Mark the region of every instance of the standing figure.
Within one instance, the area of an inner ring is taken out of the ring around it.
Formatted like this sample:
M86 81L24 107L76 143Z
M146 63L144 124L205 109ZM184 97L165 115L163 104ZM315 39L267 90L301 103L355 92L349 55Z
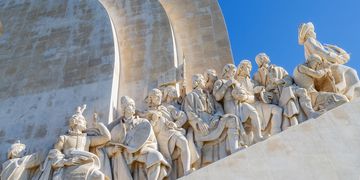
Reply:
M134 100L126 96L122 96L120 102L121 100L121 117L116 121L111 131L112 138L110 144L111 145L108 150L111 158L112 158L113 178L115 179L140 180L144 179L151 180L161 180L168 177L170 168L171 168L169 164L158 150L158 144L151 125L147 119L140 118L135 116L135 104Z
M152 125L157 139L159 144L160 151L164 156L172 165L172 169L174 173L174 178L181 177L182 175L186 175L190 173L191 163L191 154L188 141L185 136L186 131L181 127L184 123L174 119L171 112L164 106L161 105L162 99L162 92L158 89L152 89L149 93L147 97L148 107L148 118ZM181 161L181 165L182 169L178 167L177 163L171 163L178 159ZM175 153L178 151L180 153ZM196 151L195 149L192 151Z
M349 61L350 55L346 51L339 47L332 45L326 44L322 45L317 39L314 26L311 22L300 24L298 35L299 44L304 45L305 59L308 59L311 54L316 54L321 57L324 62L319 68L329 68L334 78L335 88L329 91L329 89L324 89L324 82L328 81L325 77L324 79L320 78L315 80L315 86L318 91L327 91L336 93L340 93L346 96L350 100L360 96L360 81L356 70L350 67L344 65Z
M11 145L11 146L8 151L8 157L7 155L8 160L3 163L2 166L2 171L0 175L0 179L7 180L27 180L31 179L31 177L32 173L30 171L39 167L42 161L41 157L39 153L29 154L31 155L26 155L26 145L21 143L18 141Z
M228 64L224 66L222 73L222 79L218 79L215 83L213 91L213 94L216 100L224 104L224 112L227 114L231 114L235 115L240 119L239 128L245 133L243 126L243 122L248 124L250 129L247 134L255 132L251 136L255 135L255 141L261 141L263 138L261 131L260 123L260 119L254 107L247 103L243 102L239 103L239 101L235 99L232 93L235 88L239 85L235 79L236 70L236 66L232 64ZM245 140L247 145L250 145L249 141L253 140ZM239 111L241 105L243 110ZM243 137L243 139L247 139L247 137Z
M194 140L201 158L200 166L204 166L227 156L239 150L239 126L237 117L234 115L225 114L221 105L216 101L214 97L205 91L205 80L202 74L193 75L192 82L193 91L186 96L185 103L185 111L188 116L190 124L194 132Z
M322 59L319 55L313 54L308 57L305 64L299 65L295 68L294 73L294 79L296 84L301 87L306 89L311 99L312 105L316 111L324 111L332 109L344 103L349 102L346 96L332 92L320 92L316 90L315 85L315 80L317 79L324 78L333 79L332 72L330 68L323 68L319 69L319 67L323 63Z
M306 89L298 87L293 81L292 77L288 73L284 68L275 65L270 63L269 57L264 53L259 53L256 57L256 62L258 66L258 71L254 74L253 78L256 83L263 88L266 92L270 92L274 95L271 103L278 105L283 108L284 121L282 126L283 130L290 126L296 125L300 122L302 122L310 118L315 118L320 114L313 110L310 97L307 94Z
M268 136L281 132L282 116L282 108L274 104L270 104L273 97L271 93L265 91L260 87L255 84L257 83L250 78L250 74L252 67L250 60L242 60L238 66L237 74L236 75L236 79L241 87L245 89L248 95L246 101L248 103L254 106L258 113L260 117L261 123L262 132Z

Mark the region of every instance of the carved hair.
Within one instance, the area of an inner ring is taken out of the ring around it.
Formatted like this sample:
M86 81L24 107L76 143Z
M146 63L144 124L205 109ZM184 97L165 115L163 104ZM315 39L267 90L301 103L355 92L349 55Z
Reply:
M227 73L231 70L235 70L236 72L236 66L233 64L227 64L223 67L222 74L223 79Z
M250 69L252 67L251 62L251 61L245 59L245 60L240 61L240 63L239 63L237 71L235 76L238 77L240 76L240 72L241 73L244 66L250 66Z
M213 69L207 69L204 74L204 78L207 83L210 79L209 76L211 74L215 74L213 75L217 76L216 73L217 72Z
M268 55L264 53L259 53L255 58L256 64L257 62L258 67L261 67L265 62L264 63L265 59L267 62L265 63L270 63L270 59Z
M156 88L152 89L150 92L149 90L148 97L155 96L162 98L162 94L161 90L160 90Z
M7 154L8 159L10 159L17 158L19 154L19 153L23 152L26 148L26 145L21 143L20 144L20 140L18 140L13 144L12 144L8 151L8 156Z
M122 110L123 109L127 107L127 106L131 106L135 107L135 101L131 98L127 96L122 96L120 100L120 105Z
M168 98L169 94L172 94L170 93L175 92L178 97L178 93L175 87L173 86L167 86L164 90L164 95L163 99L166 100Z
M194 89L198 87L202 80L204 80L204 78L202 74L196 74L192 76L192 88Z

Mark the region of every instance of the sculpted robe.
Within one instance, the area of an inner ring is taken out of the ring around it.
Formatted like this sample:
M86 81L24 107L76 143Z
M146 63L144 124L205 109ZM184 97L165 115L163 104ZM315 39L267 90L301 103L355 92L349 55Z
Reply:
M360 96L360 81L356 70L350 67L344 65L351 58L345 51L338 47L333 45L323 45L318 41L314 38L310 37L305 41L304 46L305 57L306 59L312 54L317 54L329 63L327 66L331 69L333 75L335 80L335 85L338 92L346 96L350 100Z
M32 172L31 174L30 170L40 165L41 164L41 160L40 155L35 153L35 154L28 155L21 158L16 158L7 160L7 161L2 164L2 171L0 177L5 180L27 180L31 179Z
M126 180L137 179L145 179L148 177L152 177L154 172L151 171L152 166L156 164L160 164L161 170L159 177L160 180L166 178L169 174L171 166L169 164L158 150L158 146L156 138L152 128L148 120L140 118L133 117L133 119L126 121L121 118L117 122L119 123L111 129L112 138L111 142L120 144L124 146L125 150L122 152L118 151L114 148L110 148L110 155L112 158L113 169L114 179L122 179Z

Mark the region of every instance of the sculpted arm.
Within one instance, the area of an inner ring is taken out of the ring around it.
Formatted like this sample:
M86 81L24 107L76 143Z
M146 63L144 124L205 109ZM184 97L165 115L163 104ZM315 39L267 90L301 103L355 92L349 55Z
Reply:
M65 136L61 136L57 139L59 140L55 143L54 148L61 152L62 152L65 141Z
M218 101L222 100L225 94L228 87L228 84L227 83L223 83L221 80L217 80L214 85L213 92L214 98L215 96L216 101Z
M314 53L317 54L328 61L333 62L331 63L336 63L337 61L337 55L334 53L327 50L323 47L322 47L318 41L312 38L308 38L310 39L304 44Z
M298 67L299 72L300 72L309 76L313 78L319 78L323 77L326 73L326 71L322 70L316 70L318 71L309 68L303 65L301 65Z
M90 146L98 146L104 144L109 141L110 141L111 137L111 135L109 131L103 123L96 123L96 125L99 131L100 131L100 135L98 136L89 137L91 138L91 142Z
M41 164L43 159L40 153L36 153L29 155L31 157L27 160L29 161L26 163L26 168L29 169L39 166Z

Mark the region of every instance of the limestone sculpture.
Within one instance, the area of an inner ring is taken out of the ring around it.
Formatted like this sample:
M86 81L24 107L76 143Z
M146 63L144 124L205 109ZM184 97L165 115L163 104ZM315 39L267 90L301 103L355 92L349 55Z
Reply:
M311 98L312 105L316 111L324 111L329 110L338 106L349 101L346 96L332 92L320 92L316 90L315 85L316 79L323 78L333 79L332 73L330 68L324 68L317 70L318 68L323 62L322 58L318 55L314 54L309 56L305 63L303 65L299 65L295 68L294 73L294 79L296 83L301 87L305 88L309 94Z
M35 169L35 168L39 167L42 162L41 154L37 153L31 154L30 155L26 155L26 145L21 143L18 141L11 145L11 146L9 150L8 151L8 160L3 163L2 166L2 171L0 175L1 179L8 180L27 180L31 179L31 174L32 176L31 170Z
M185 110L188 116L191 127L194 134L194 140L200 155L200 166L204 166L239 150L239 126L237 117L229 114L225 114L221 105L217 102L213 96L205 91L205 81L203 75L197 74L192 77L192 83L193 91L186 96L185 103Z
M154 89L149 92L147 99L149 108L148 113L148 117L153 127L156 137L158 141L160 151L164 156L168 162L172 164L172 171L176 171L174 176L179 177L190 173L191 161L191 154L188 141L185 136L186 130L180 127L187 121L182 122L183 119L175 119L170 111L168 111L167 107L161 105L162 99L162 92L158 89ZM180 160L181 164L177 165L175 162L173 163L176 159ZM196 151L194 148L192 151ZM181 168L177 168L180 166Z
M312 54L316 54L321 57L324 62L318 67L319 69L326 68L330 68L333 78L334 79L330 80L325 77L316 79L315 86L318 91L328 91L343 94L350 100L356 97L360 97L360 81L356 71L352 68L344 65L349 61L350 55L344 50L336 45L322 44L318 41L315 31L314 25L311 22L300 24L298 38L300 45L304 45L305 59L308 59ZM333 81L333 88L329 89L327 85L322 82L326 81L324 82Z
M235 77L241 87L245 89L248 95L246 102L253 105L256 109L260 117L261 121L261 126L264 135L269 136L281 132L282 114L282 108L273 104L270 104L273 97L273 95L265 91L262 87L255 84L256 82L250 78L250 74L252 67L250 60L242 60L238 66L237 72Z
M272 93L273 95L272 103L278 105L283 108L283 116L284 118L282 128L285 129L289 126L297 125L300 122L302 122L310 118L315 118L320 114L313 110L310 97L308 95L306 89L298 87L294 82L292 78L284 68L275 65L270 63L270 58L264 53L259 53L255 59L258 66L257 72L253 76L254 81L266 91Z
M244 144L250 145L252 141L245 137L245 130L243 127L243 122L245 126L246 125L250 125L250 129L247 134L251 136L255 135L255 141L261 141L263 138L260 125L260 119L254 107L247 103L237 98L241 97L236 95L238 95L239 91L233 89L241 85L235 80L236 66L232 64L228 64L224 66L222 74L222 79L218 79L215 83L213 90L213 94L216 100L223 102L224 112L227 114L231 114L236 115L239 119L239 127L242 133L241 136L242 140L247 142Z
M158 143L151 125L147 119L141 118L135 116L135 104L134 100L124 95L121 99L120 110L121 108L121 116L118 120L114 122L115 124L111 130L112 139L108 150L113 164L112 164L114 179L135 179L143 180L141 179L156 180L163 179L169 176L170 165L159 151L158 148Z
M51 179L94 179L105 180L105 174L100 171L101 163L98 156L90 151L91 148L106 144L111 138L110 133L104 124L95 122L92 126L98 129L101 135L96 136L89 136L85 133L84 133L87 128L87 123L83 115L84 110L86 109L86 104L82 108L78 107L75 114L69 119L69 129L68 134L60 136L58 140L54 145L54 149L50 151L40 180Z

